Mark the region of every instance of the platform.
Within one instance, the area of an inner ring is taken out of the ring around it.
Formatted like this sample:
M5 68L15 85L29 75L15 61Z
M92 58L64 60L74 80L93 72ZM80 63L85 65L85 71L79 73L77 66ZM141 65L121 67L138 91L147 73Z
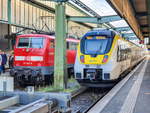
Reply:
M147 59L142 62L128 75L119 83L102 99L87 113L150 113L150 106L149 108L150 102L150 60Z

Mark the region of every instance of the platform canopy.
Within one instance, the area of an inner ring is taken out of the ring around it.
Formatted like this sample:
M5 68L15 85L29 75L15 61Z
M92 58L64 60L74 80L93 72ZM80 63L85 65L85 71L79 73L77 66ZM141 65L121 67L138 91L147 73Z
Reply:
M131 40L136 39L140 39L139 34L137 34L134 30L131 25L130 26L127 20L125 19L114 10L108 2L107 0L70 0L69 2L80 8L84 11L91 16L91 17L70 17L69 20L75 21L80 22L78 21L85 22L90 23L90 22L94 23L107 25L111 28L117 31L123 35L126 39L130 40L131 35L132 36L134 36L134 38L132 37ZM132 35L127 33L125 33L129 31L133 34ZM92 17L93 17L94 18L90 18Z
M124 17L133 29L136 34L141 38L139 39L145 38L149 38L150 36L150 0L107 0L110 5L115 8L115 9L118 13L120 16ZM149 43L150 45L150 40Z
M143 40L144 38L149 36L148 31L149 33L148 17L146 17L144 16L148 14L148 8L146 5L147 1L150 1L148 0L65 0L65 2L66 2L73 5L79 9L87 14L87 16L68 16L67 20L68 19L70 21L74 21L84 23L90 23L99 24L101 28L101 26L102 24L107 27L115 30L124 35L121 36L125 36L126 39L131 40L129 39L133 40L129 34L125 32L131 31L130 32L135 35L134 36L135 38L134 39L138 39ZM42 0L45 1L56 1L54 0ZM143 18L147 18L144 20L143 19ZM142 22L145 21L148 21L146 22ZM40 0L35 0L38 1ZM142 9L145 8L144 10Z
M130 0L130 2L133 8L133 10L135 14L135 16L140 26L141 31L144 37L147 38L145 37L150 37L150 0Z

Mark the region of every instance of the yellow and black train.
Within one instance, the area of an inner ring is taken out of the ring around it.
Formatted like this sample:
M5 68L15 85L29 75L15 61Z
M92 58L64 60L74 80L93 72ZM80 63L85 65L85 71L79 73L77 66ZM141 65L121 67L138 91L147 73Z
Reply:
M111 30L105 30L107 29L103 30L96 30L90 31L84 35L81 39L78 47L76 59L74 68L75 72L75 77L78 82L82 85L90 87L105 87L112 86L113 83L114 85L114 81L118 80L122 75L125 71L131 68L143 59L144 57L145 48L140 47L126 40L121 37L115 32Z

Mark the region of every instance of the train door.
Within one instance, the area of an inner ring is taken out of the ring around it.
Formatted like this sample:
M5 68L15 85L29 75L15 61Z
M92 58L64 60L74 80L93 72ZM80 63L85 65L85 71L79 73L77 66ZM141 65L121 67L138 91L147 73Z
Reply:
M74 67L76 55L77 43L76 42L68 41L67 42L67 55L66 53L67 58L68 72L68 76L69 78L73 77L74 73Z
M124 56L123 52L124 44L122 40L118 40L118 44L117 57L117 70L119 73L119 74L123 72L123 71L124 65L123 67L124 61Z
M50 39L49 41L49 45L48 58L49 64L50 66L54 66L54 53L55 49L54 51L55 46L55 42L54 39Z
M76 51L77 47L77 43L69 41L67 41L67 63L70 65L75 63Z

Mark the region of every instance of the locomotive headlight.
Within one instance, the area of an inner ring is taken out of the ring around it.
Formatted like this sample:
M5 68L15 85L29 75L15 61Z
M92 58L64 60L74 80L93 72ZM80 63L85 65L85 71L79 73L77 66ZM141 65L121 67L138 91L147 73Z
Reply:
M102 63L103 61L103 63L107 62L108 58L108 55L104 55Z
M17 61L21 61L25 60L25 56L15 56L15 60Z
M31 56L31 61L43 61L43 56Z
M81 55L80 58L80 60L83 64L84 62L84 55Z

